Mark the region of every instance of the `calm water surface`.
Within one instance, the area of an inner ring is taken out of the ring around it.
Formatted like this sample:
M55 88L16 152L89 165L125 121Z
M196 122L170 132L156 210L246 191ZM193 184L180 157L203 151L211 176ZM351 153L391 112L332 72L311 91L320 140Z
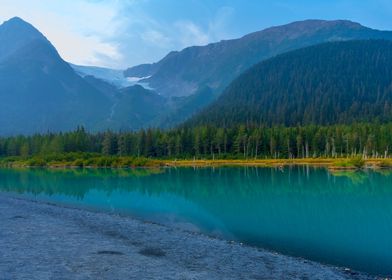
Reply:
M144 219L200 231L225 238L278 251L290 255L299 256L326 263L348 267L380 275L392 275L392 173L387 171L373 172L344 172L333 174L324 169L315 169L303 167L280 170L264 168L237 168L197 169L187 168L156 170L48 170L41 169L25 170L0 170L0 192L56 203L132 215Z

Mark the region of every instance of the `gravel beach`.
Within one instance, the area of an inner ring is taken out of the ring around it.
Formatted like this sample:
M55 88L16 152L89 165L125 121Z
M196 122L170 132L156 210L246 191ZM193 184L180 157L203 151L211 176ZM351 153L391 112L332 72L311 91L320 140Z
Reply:
M366 275L305 260L277 254L264 250L210 237L200 234L152 223L148 223L128 217L64 207L10 197L0 194L0 279L124 279L302 279L376 279Z

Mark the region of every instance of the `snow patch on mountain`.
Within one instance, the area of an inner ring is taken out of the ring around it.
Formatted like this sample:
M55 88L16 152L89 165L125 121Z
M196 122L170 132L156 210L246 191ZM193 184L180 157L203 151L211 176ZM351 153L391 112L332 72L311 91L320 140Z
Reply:
M91 66L83 66L71 64L69 65L74 69L76 73L82 77L88 76L92 76L98 79L103 80L119 88L123 88L137 84L138 84L138 80L133 80L124 76L124 70L99 67Z

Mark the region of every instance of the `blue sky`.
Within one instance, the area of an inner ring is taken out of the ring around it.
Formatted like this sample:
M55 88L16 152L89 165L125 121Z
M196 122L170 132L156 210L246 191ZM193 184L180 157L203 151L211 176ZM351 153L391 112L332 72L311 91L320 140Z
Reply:
M260 0L0 0L0 22L14 16L20 16L34 25L54 44L64 59L77 64L105 66L116 68L124 68L142 63L155 62L172 50L179 50L192 45L203 45L224 39L236 38L271 26L284 24L294 21L308 19L348 19L373 28L388 30L392 30L392 0L278 0L274 1Z

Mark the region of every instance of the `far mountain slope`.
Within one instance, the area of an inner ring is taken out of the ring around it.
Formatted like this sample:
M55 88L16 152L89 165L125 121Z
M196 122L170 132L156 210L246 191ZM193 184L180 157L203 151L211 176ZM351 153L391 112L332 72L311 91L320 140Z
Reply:
M51 43L37 30L29 24L18 18L13 18L0 26L0 47L2 51L0 61L0 135L17 134L29 134L39 132L71 130L80 124L93 129L97 129L108 110L109 105L106 97L78 76L68 64L63 61Z

